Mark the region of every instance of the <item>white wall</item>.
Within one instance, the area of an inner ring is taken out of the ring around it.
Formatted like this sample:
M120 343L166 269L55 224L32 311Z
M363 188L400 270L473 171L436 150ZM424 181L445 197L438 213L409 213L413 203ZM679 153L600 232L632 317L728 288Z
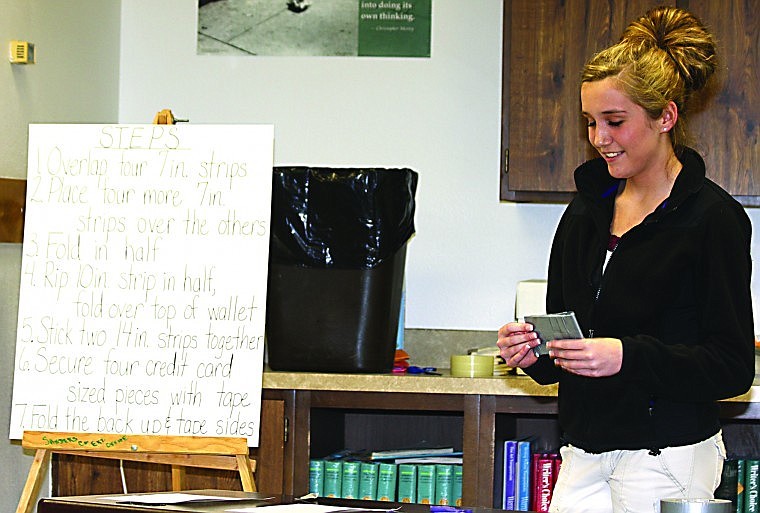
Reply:
M117 114L118 105L119 47L119 0L68 0L64 2L53 0L0 0L0 98L0 107L3 141L0 145L0 176L26 177L27 124L37 122L112 122ZM33 65L10 65L7 60L8 42L13 39L24 40L34 43L37 63Z
M131 0L123 4L120 115L121 122L146 122L159 108L170 107L176 115L197 123L274 123L276 132L275 165L300 164L335 166L411 167L420 173L416 237L410 242L407 266L407 327L493 330L513 314L515 282L527 278L544 277L550 240L562 206L500 203L498 199L501 74L502 0L433 0L432 58L428 59L327 58L199 56L195 54L196 8L185 0Z
M549 240L562 208L558 206L499 204L499 185L502 0L433 0L432 58L428 59L197 56L195 52L197 10L191 2L179 0L132 0L123 3L120 122L146 122L164 106L194 123L271 123L276 126L275 165L301 164L335 166L411 167L420 173L415 238L410 242L407 265L407 327L493 329L513 313L514 284L521 279L544 276Z

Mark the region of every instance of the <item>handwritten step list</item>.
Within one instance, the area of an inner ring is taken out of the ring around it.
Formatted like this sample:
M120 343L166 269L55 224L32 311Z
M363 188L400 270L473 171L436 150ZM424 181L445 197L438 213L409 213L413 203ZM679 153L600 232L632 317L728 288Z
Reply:
M258 446L272 183L273 127L269 125L39 125L30 125L27 193L10 437L19 440L25 430L126 434L246 437L251 446Z

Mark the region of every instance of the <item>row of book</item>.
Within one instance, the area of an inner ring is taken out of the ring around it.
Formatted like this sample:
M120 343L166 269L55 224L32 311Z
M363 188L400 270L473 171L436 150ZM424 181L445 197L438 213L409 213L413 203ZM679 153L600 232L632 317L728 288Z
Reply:
M311 459L309 470L309 492L324 497L444 505L462 505L462 466L458 464L426 463L404 463L369 461L356 461L325 459Z
M730 458L725 461L720 485L715 492L715 498L731 500L734 513L760 513L760 459L752 459Z
M561 458L557 452L534 452L532 449L533 439L523 439L521 440L508 440L504 441L501 508L507 510L545 512L549 511L549 506L561 463Z
M323 497L387 501L396 502L462 506L462 465L430 461L420 462L405 458L388 461L381 457L381 461L373 461L374 453L369 459L360 460L328 458L310 460L309 477L309 491ZM557 452L533 452L533 438L503 441L502 493L500 507L505 510L547 512L561 464L561 458ZM760 513L760 459L731 458L725 461L720 485L714 494L716 498L731 500L734 513ZM447 458L437 458L443 462Z

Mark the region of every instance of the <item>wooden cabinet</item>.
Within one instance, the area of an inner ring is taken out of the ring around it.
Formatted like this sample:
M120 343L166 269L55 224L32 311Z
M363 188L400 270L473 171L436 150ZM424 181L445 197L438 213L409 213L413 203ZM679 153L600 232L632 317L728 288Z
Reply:
M594 53L616 42L627 23L655 5L668 4L688 9L702 19L716 36L721 65L706 107L692 114L688 128L694 139L693 145L705 158L709 175L745 205L760 206L760 150L758 142L760 112L758 34L758 16L749 3L738 0L719 2L708 0L671 0L666 2L647 0L511 0L504 3L501 192L502 200L524 201L566 202L574 190L572 172L583 161L596 156L587 141L586 128L580 116L579 85L580 72L585 61Z

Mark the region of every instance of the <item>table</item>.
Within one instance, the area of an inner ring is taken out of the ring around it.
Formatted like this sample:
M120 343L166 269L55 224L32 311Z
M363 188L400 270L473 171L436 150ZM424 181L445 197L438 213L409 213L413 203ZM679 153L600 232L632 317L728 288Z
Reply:
M190 490L182 493L238 498L244 499L233 501L176 504L170 505L144 505L120 503L108 499L118 495L96 495L44 498L39 501L37 509L38 513L156 513L165 512L198 513L219 513L235 508L269 506L279 504L289 504L294 502L293 496L274 496L258 492L245 492L221 490ZM338 499L320 498L316 501L320 504L364 508L378 508L389 509L398 508L403 513L429 513L430 505ZM503 513L502 511L484 508L472 508L473 513ZM175 492L158 492L166 494Z

